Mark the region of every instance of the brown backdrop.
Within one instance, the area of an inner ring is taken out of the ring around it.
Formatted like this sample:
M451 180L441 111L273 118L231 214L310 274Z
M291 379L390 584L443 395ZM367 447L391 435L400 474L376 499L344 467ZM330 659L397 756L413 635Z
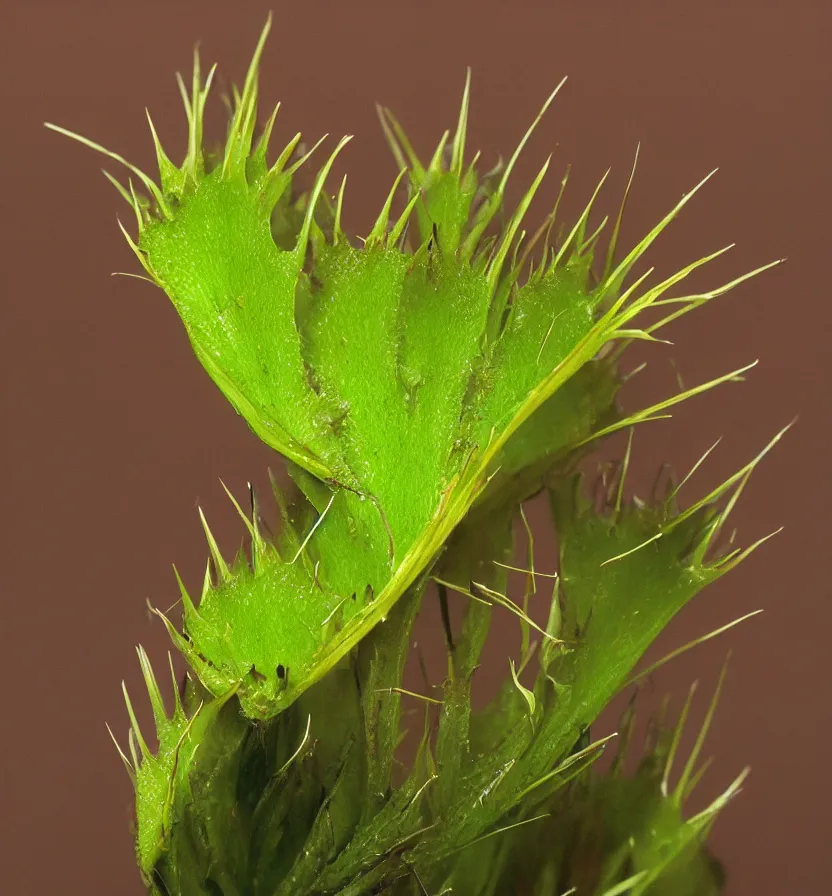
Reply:
M748 763L754 770L745 791L718 823L712 841L729 866L731 896L823 892L828 881L830 676L828 344L832 302L828 278L830 5L819 0L732 0L597 2L294 2L8 0L0 13L2 125L3 435L2 770L0 890L10 894L140 893L128 832L129 786L104 728L105 718L122 734L126 723L119 685L123 675L137 697L142 692L133 647L141 641L161 660L166 638L145 612L148 596L162 608L175 600L172 560L195 582L205 555L194 504L201 501L228 547L240 536L217 477L239 490L248 477L262 484L271 458L202 373L164 296L147 284L109 274L137 268L114 223L130 214L98 172L102 160L40 127L45 118L69 126L151 168L153 156L142 109L147 103L165 140L181 150L185 128L172 73L188 69L194 40L229 79L240 79L269 5L276 7L275 29L264 61L263 98L283 101L281 134L356 133L347 153L349 220L364 233L395 172L375 121L374 100L394 107L425 154L455 118L466 64L474 69L471 142L488 164L512 148L562 74L571 77L517 169L521 185L554 148L556 173L572 162L571 209L575 210L608 164L614 166L605 208L614 208L638 140L643 152L624 236L631 242L713 166L722 170L654 249L652 260L663 272L736 239L739 246L698 282L712 284L784 254L789 263L690 317L670 334L677 346L642 353L652 363L627 393L630 406L673 388L672 354L687 384L704 380L759 357L762 362L743 386L728 386L636 434L639 484L667 457L684 470L721 433L725 441L693 488L701 491L743 462L796 413L800 423L757 472L735 515L745 543L785 524L780 537L681 614L662 642L667 648L761 605L764 615L668 667L651 688L679 694L697 674L709 692L730 642L735 657L708 750L717 760L709 776L715 790ZM558 174L550 175L546 205L555 197Z

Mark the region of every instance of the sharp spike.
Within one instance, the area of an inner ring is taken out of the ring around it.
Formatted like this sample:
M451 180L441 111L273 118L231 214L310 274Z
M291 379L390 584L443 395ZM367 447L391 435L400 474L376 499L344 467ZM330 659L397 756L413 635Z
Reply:
M325 134L315 143L309 151L305 153L292 164L285 172L285 176L292 176L302 165L306 163L323 143L329 135Z
M290 517L289 508L286 496L281 488L274 475L273 471L270 468L268 472L272 488L272 492L280 515L281 535L286 541L286 545L290 550L299 546L300 540Z
M125 201L133 208L133 199L128 191L111 173L102 168L102 172L109 182L114 186Z
M656 301L651 303L653 307L669 304L682 304L681 308L648 327L647 332L651 333L678 318L711 300L724 294L743 282L764 272L784 262L786 259L779 259L759 267L743 275L716 289L704 293L676 298Z
M704 393L722 384L732 382L743 382L742 375L757 365L757 360L748 365L696 386L672 396L647 408L643 409L604 428L587 437L575 446L579 447L592 441L606 437L619 430L639 424L665 418L670 415L661 415L661 412L700 394ZM694 472L695 468L677 488L677 491L690 475Z
M192 175L196 181L198 160L201 159L201 143L199 131L199 96L201 84L201 64L198 44L194 44L193 53L192 76L190 104L188 149L187 153Z
M585 240L577 249L577 255L580 257L584 256L586 253L594 251L595 245L608 222L609 218L605 216L599 225L590 237Z
M611 557L604 561L599 565L602 567L617 562L633 554L661 538L664 533L660 531L656 534L642 542L635 547L629 550Z
M617 299L612 307L618 314L618 326L622 325L650 306L656 301L675 284L685 279L696 270L733 248L735 244L731 244L718 250L691 263L650 289L643 295L631 303L625 310L618 313L624 305L623 297Z
M565 77L551 94L520 142L504 171L497 189L483 206L463 245L463 257L470 258L473 254L482 234L502 204L509 177L525 145L556 95L565 82ZM562 183L558 204L566 183L566 176ZM551 219L554 221L554 211Z
M443 162L448 139L450 136L450 131L446 130L443 134L431 159L427 171L428 175L433 174L437 175L441 173L443 169Z
M763 612L762 608L746 614L675 649L628 680L625 687L630 686L647 677L667 663L691 649L726 632L735 626Z
M601 280L603 282L607 280L614 264L620 230L628 198L636 170L640 148L640 143L638 143L636 149L632 170L623 196L615 226L609 244L604 268Z
M541 572L537 570L514 566L497 561L491 561L492 564L508 570L520 572L537 577L547 578L557 580L560 576L556 573L551 574Z
M186 626L190 624L198 615L196 608L182 580L177 568L174 563L173 570L180 592L181 599L183 604L184 618ZM210 563L207 565L210 567Z
M631 452L634 433L634 429L632 426L629 431L627 445L624 457L621 466L614 509L616 520L620 515L622 506L626 476L628 471L631 456Z
M672 341L657 338L653 336L646 330L637 328L626 328L616 330L610 335L610 339L626 340L628 343L634 340L638 340L664 344L673 345Z
M525 146L556 96L567 80L565 76L551 93L545 102L532 123L527 130L509 161L505 169L498 188L498 192L501 196L504 195L511 173Z
M168 720L161 692L148 656L144 649L141 645L136 648L142 672L147 688L158 733Z
M337 245L346 238L342 228L341 222L345 189L347 176L345 172L337 196L333 230L333 244Z
M128 731L128 745L133 762L132 763L133 767L138 771L140 766L140 762L136 747L136 741L132 727Z
M408 163L404 153L387 119L388 110L377 103L376 109L383 133L396 163L399 169L406 168Z
M387 235L390 211L394 197L403 177L407 173L407 169L402 169L397 176L382 208L370 233L365 241L365 248L376 244L380 244L384 242Z
M190 641L183 636L170 621L165 614L156 608L151 607L151 611L162 621L172 642L187 660L193 669L199 674L199 667L202 662L200 657L195 651Z
M692 776L685 791L682 795L682 801L684 804L696 788L712 764L712 758L709 758L704 761L700 767Z
M583 764L583 759L590 759L589 765L602 755L605 745L618 736L617 731L592 743L583 749L570 755L554 768L525 788L517 798L518 802L536 789L552 779L577 766L578 773L588 766ZM564 783L572 779L572 774L564 778ZM550 676L550 681L555 682Z
M183 103L189 124L192 113L191 102L183 79L181 73L176 72L176 78L177 84Z
M273 111L267 120L260 137L255 152L265 163L267 152L273 129L281 105L278 101Z
M531 252L544 235L544 249L541 263L535 270L531 272L528 279L530 283L535 281L544 274L548 253L549 235L554 224L557 212L567 180L565 176L562 182L556 202L553 210L546 218L535 233L526 247L517 267L522 270L526 263Z
M195 48L195 56L192 113L189 123L189 139L187 155L183 170L186 176L190 176L195 185L204 173L203 140L204 111L217 66L214 64L209 71L204 86L200 89L198 48Z
M149 109L145 109L155 149L161 185L164 192L181 193L182 181L182 172L171 162L164 149L159 138L150 114Z
M143 204L136 192L133 184L132 179L128 179L129 191L130 191L131 203L136 218L138 231L140 235L143 231L146 223L146 219L147 211L146 204Z
M266 543L258 529L256 515L256 508L253 489L250 482L248 486L251 499L252 511L252 517L250 520L244 512L225 484L221 482L223 487L242 520L251 538L252 550L252 564L255 572L259 571L260 563L266 552Z
M739 482L722 510L708 527L706 536L702 540L696 551L696 559L701 562L708 550L720 533L727 519L738 501L748 482L753 471L753 467Z
M387 244L392 247L397 245L403 234L409 222L411 214L417 203L421 198L420 192L416 192L411 198L397 221L390 231L388 238Z
M333 503L337 492L333 492L329 501L323 511L318 517L303 541L298 548L296 554L290 562L290 565L295 563L307 546L317 528L321 525Z
M170 209L158 185L142 171L120 155L111 151L100 145L76 133L48 122L44 125L49 129L72 139L118 162L134 173L139 178L158 205L161 212L167 219L172 217Z
M122 688L125 701L133 732L142 754L145 759L150 757L151 753L141 733L129 695L123 680ZM135 767L138 769L138 762Z
M794 420L778 432L760 452L747 464L714 489L706 496L693 504L686 510L680 514L666 527L664 531L669 531L677 526L706 506L715 502L733 486L745 478L773 448L793 425Z
M664 797L668 797L668 784L674 761L677 753L684 728L698 683L694 682L689 690L686 700L677 722L673 735L671 743L665 763L661 784L661 792Z
M496 288L505 259L524 216L530 205L545 175L551 160L550 155L539 172L531 186L521 201L507 228L494 257L489 265L486 278L491 290L492 294Z
M264 46L272 25L272 16L270 12L259 38L246 75L242 93L238 101L232 121L226 146L222 172L225 178L233 167L242 164L248 156L256 114L259 68Z
M291 173L283 170L288 161L291 157L302 137L299 131L289 142L280 154L266 175L265 182L270 194L270 200L275 203L282 193L291 178Z
M257 544L265 555L267 544L266 540L263 536L261 530L261 521L259 507L254 488L251 482L248 482L247 485L249 493L252 524L255 530L257 537Z
M209 559L206 563L206 569L203 578L203 582L201 594L201 599L204 599L207 594L213 589L213 583L211 573L211 563Z
M481 155L481 151L477 150L471 160L466 171L463 181L468 181L475 173L476 166L480 159ZM488 176L488 172L486 172L486 177Z
M466 78L457 127L452 143L450 171L461 178L463 169L470 100L471 67L466 70Z
M603 285L603 292L607 294L616 292L632 267L682 209L717 171L715 168L678 202L674 207L631 251L608 276Z
M683 486L687 483L716 447L720 444L722 437L720 436L703 454L690 469L690 470L675 487L670 494L669 499L675 498Z
M171 677L173 696L174 694L174 710L173 717L177 718L183 713L179 689L179 685L173 663L172 654L168 650L168 658Z
M554 270L563 259L567 250L573 241L582 242L588 218L590 214L595 201L610 172L609 168L605 173L596 187L587 205L567 238L560 247L551 264L550 270Z
M681 805L683 797L698 760L712 721L719 699L727 672L728 662L730 658L729 654L722 668L718 682L704 720L692 750L674 791L673 798L676 805Z
M129 272L120 272L116 271L111 273L111 276L121 276L136 279L156 285L154 281L148 277Z
M217 576L220 581L227 581L230 577L230 572L228 567L222 556L212 533L211 532L204 514L200 506L198 509L200 518L207 540L211 557L213 561Z
M384 133L399 168L409 167L416 182L420 184L425 180L426 173L424 168L415 153L401 126L390 110L386 108L378 107Z
M541 627L523 611L521 607L518 605L506 595L478 582L472 582L471 585L484 593L488 599L489 598L514 614L523 622L533 628L546 639L552 643L563 643L560 639L554 637L547 631ZM456 586L446 583L448 587L458 591L462 590Z
M751 555L755 551L765 543L783 531L784 527L780 527L767 535L760 538L748 547L742 550L736 550L726 557L717 562L716 567L722 575L736 567Z
M342 138L320 171L310 194L306 212L295 250L297 267L300 270L304 264L309 235L317 202L322 190L327 176L340 152L353 137L349 135Z
M243 522L253 541L256 541L260 537L253 523L244 512L236 499L222 480L220 482L229 499Z
M113 733L108 723L105 723L107 730L126 769L132 783L135 789L136 783L136 771L124 753Z
M126 230L120 220L117 219L118 226L131 249L139 261L154 283L156 282L155 276L144 254Z

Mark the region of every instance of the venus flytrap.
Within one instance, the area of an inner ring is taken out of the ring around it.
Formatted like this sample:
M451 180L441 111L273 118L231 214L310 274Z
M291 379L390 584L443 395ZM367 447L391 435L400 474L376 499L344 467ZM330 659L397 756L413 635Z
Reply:
M326 179L349 137L338 142L303 195L294 183L319 145L301 156L299 133L269 162L278 108L258 127L259 65L269 28L266 24L241 90L235 92L226 142L218 154L205 149L202 124L214 70L203 80L196 53L191 90L178 78L188 123L188 146L182 165L171 162L148 115L159 171L158 183L122 158L85 138L50 125L127 167L127 185L106 173L135 214L137 237L121 228L147 275L174 302L199 361L253 431L285 458L292 485L273 488L282 523L277 535L265 535L251 489L248 510L226 489L243 522L251 550L227 562L200 512L211 556L198 601L179 579L182 625L156 610L190 668L182 696L176 686L170 712L143 649L138 653L152 704L158 747L151 751L130 705L129 757L119 750L137 791L137 857L147 888L157 894L541 893L715 892L719 881L699 839L734 789L702 814L685 820L682 810L701 744L672 796L666 788L679 737L648 752L647 768L667 758L658 789L652 773L598 779L590 769L607 742L589 740L589 727L609 700L631 681L642 653L684 603L755 550L716 545L728 515L764 452L702 499L680 509L677 485L663 499L623 501L634 430L691 397L743 377L746 366L625 416L619 406L621 352L635 340L659 341L661 327L771 266L767 265L710 291L675 298L668 292L725 249L700 259L654 285L631 271L705 180L689 193L621 260L616 246L631 176L598 274L595 255L606 223L588 224L605 174L579 218L552 242L564 179L553 212L528 239L523 222L551 164L548 159L514 210L505 209L506 186L525 143L564 82L557 86L506 165L481 176L466 150L470 75L455 132L446 131L425 166L389 109L378 113L399 172L370 233L356 241L341 228L346 182L330 197ZM429 581L438 591L449 666L442 687L418 695L402 683L413 623ZM516 559L512 524L525 499L547 491L560 541L560 573L546 578L536 571L530 528L525 565ZM470 692L494 612L519 621L522 652L507 662L504 687L487 708L473 710ZM583 497L576 467L601 440L627 428L631 438L616 476L599 478L600 508ZM414 761L398 772L402 698L421 699L425 730ZM509 571L525 572L526 592L521 604L508 595ZM593 861L584 860L582 838L597 836ZM461 627L452 625L451 602L465 604ZM544 624L529 614L549 594ZM690 871L695 888L672 889ZM661 843L643 833L662 829Z

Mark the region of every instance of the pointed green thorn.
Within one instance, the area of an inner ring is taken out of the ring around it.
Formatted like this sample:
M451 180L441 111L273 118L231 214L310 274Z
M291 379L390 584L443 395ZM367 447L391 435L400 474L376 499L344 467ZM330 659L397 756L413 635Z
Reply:
M182 580L177 568L174 563L173 570L180 592L181 599L183 604L184 617L186 625L198 616L196 608ZM207 567L210 569L210 560Z
M113 733L108 723L105 723L107 730L124 765L132 784L135 790L136 784L136 771L132 764L123 751Z
M661 791L663 796L667 797L669 793L668 784L674 761L678 750L682 735L694 696L698 686L698 682L694 681L690 688L684 705L678 719L665 763L661 784Z
M161 731L168 719L160 689L147 654L140 644L136 649L151 704L157 731Z
M102 172L107 179L116 189L119 193L132 208L133 206L133 200L130 193L128 191L110 172L102 168Z
M381 106L376 106L379 116L383 132L399 169L409 167L415 180L419 185L424 182L426 174L425 169L416 155L408 139L401 126L390 110Z
M707 175L674 206L625 257L608 275L602 286L605 294L615 294L632 267L663 231L704 185L711 179L718 169L714 169Z
M305 261L307 245L317 202L321 194L326 179L337 157L345 146L352 140L352 135L347 135L341 139L320 171L310 194L304 219L295 250L298 270L302 268Z
M383 243L386 239L390 212L395 195L403 177L407 173L407 169L403 168L396 177L382 208L370 233L365 240L365 247Z
M707 495L692 505L674 519L669 525L665 527L665 531L669 531L705 507L712 504L731 489L735 485L745 479L782 438L785 434L796 422L796 418L786 426L782 428L752 460L714 489Z
M615 519L618 519L621 512L624 492L625 482L630 462L634 432L634 428L630 427L628 435L628 439L624 457L621 464L614 508Z
M451 154L450 171L461 178L463 169L470 101L471 70L469 66L466 71L465 83L457 127L452 143Z
M154 144L162 189L165 193L181 193L183 172L173 164L167 155L162 145L153 122L148 108L145 108L146 115Z
M526 144L532 135L551 104L567 80L566 75L550 94L544 103L533 122L529 127L515 150L506 167L503 174L497 191L500 196L504 195L510 176Z
M258 160L265 165L267 152L273 129L281 105L278 101L273 111L267 120L259 139L256 148L253 153L253 158Z
M122 689L125 702L130 720L133 733L141 751L143 757L146 759L150 757L151 753L143 737L124 681L122 681Z
M688 786L691 777L693 773L712 722L725 680L730 657L729 653L722 668L719 679L704 720L685 766L675 788L673 795L674 804L681 806L683 796Z
M271 28L272 16L270 12L259 38L246 75L242 93L237 101L226 144L222 173L223 178L227 178L233 169L238 169L248 157L256 116L259 68L266 40Z
M156 283L156 278L149 264L145 255L138 246L129 234L119 218L117 220L118 225L123 235L134 254L144 269L148 274L153 282Z
M69 130L46 121L45 127L55 132L72 139L122 164L136 175L141 180L145 187L152 195L163 215L169 219L173 216L171 211L158 185L142 171L119 154L111 151L89 139Z
M565 257L567 250L572 246L573 242L579 245L583 243L583 237L588 219L595 201L610 173L611 169L607 169L595 189L588 203L570 232L568 236L563 242L554 258L553 262L551 263L550 270L555 270L562 262Z
M183 710L181 701L179 683L177 679L171 652L168 650L168 660L171 677L172 689L174 697L174 710L173 717L175 719L182 715Z
M492 294L496 288L501 274L504 263L522 221L547 171L552 158L550 154L530 187L519 204L507 227L494 256L489 265L486 277Z
M442 173L444 166L444 161L447 142L450 136L450 131L446 130L443 134L428 165L427 174L436 176ZM480 155L477 152L477 157ZM475 159L471 164L474 164Z
M614 265L620 231L627 202L634 178L638 161L640 149L640 141L636 147L635 155L630 175L624 193L617 218L609 244L604 269L601 279L602 283L608 279Z
M230 578L230 571L220 551L208 525L204 514L200 506L198 510L200 518L206 537L218 579L223 582Z
M333 244L337 245L345 240L345 235L341 225L344 197L347 178L346 172L343 177L337 194L336 205L333 228Z
M223 481L219 480L221 485L245 526L253 542L257 541L260 537L253 523L244 512L236 499Z

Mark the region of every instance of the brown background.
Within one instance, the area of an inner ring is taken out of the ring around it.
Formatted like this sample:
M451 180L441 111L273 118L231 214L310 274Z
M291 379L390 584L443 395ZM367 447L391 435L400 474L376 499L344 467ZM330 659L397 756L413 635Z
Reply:
M551 149L557 149L544 203L553 200L562 169L573 163L568 207L574 212L608 164L614 166L605 208L613 209L639 139L643 154L624 234L628 246L711 167L722 170L656 246L651 259L664 272L736 239L739 246L698 282L712 284L784 254L789 263L693 315L669 334L678 344L641 353L652 362L627 393L630 407L674 388L671 354L689 385L760 357L762 363L743 386L729 386L636 433L637 482L645 482L665 457L685 470L717 435L727 437L690 494L699 493L743 462L796 413L800 423L756 474L734 518L745 544L783 524L783 534L679 616L661 643L668 648L761 605L764 615L670 666L651 687L678 695L697 674L708 693L730 642L733 664L708 750L718 759L709 777L715 789L749 763L754 771L744 792L719 821L712 841L730 868L732 896L828 892L830 676L828 341L832 319L829 279L830 139L830 5L824 0L698 0L694 2L333 2L119 2L7 0L0 15L2 198L3 403L2 796L0 891L11 894L140 893L128 832L129 786L106 734L105 718L122 734L126 725L119 684L123 675L137 697L141 691L133 646L142 641L161 661L166 638L146 614L146 597L163 607L175 601L172 560L195 582L205 555L194 504L200 500L229 549L240 534L217 477L239 490L248 477L261 484L272 457L227 405L192 357L175 315L162 294L143 282L108 275L137 268L114 223L130 214L97 170L103 160L41 128L44 118L64 124L124 153L149 171L153 158L142 107L149 105L163 139L180 152L185 128L172 73L188 69L194 40L226 76L239 81L268 7L276 6L276 23L264 62L263 99L283 102L281 136L356 133L346 155L350 223L365 233L395 171L378 132L373 101L394 107L425 155L455 118L466 63L474 68L470 146L483 149L486 167L514 146L546 95L565 73L571 77L517 169L514 197Z

